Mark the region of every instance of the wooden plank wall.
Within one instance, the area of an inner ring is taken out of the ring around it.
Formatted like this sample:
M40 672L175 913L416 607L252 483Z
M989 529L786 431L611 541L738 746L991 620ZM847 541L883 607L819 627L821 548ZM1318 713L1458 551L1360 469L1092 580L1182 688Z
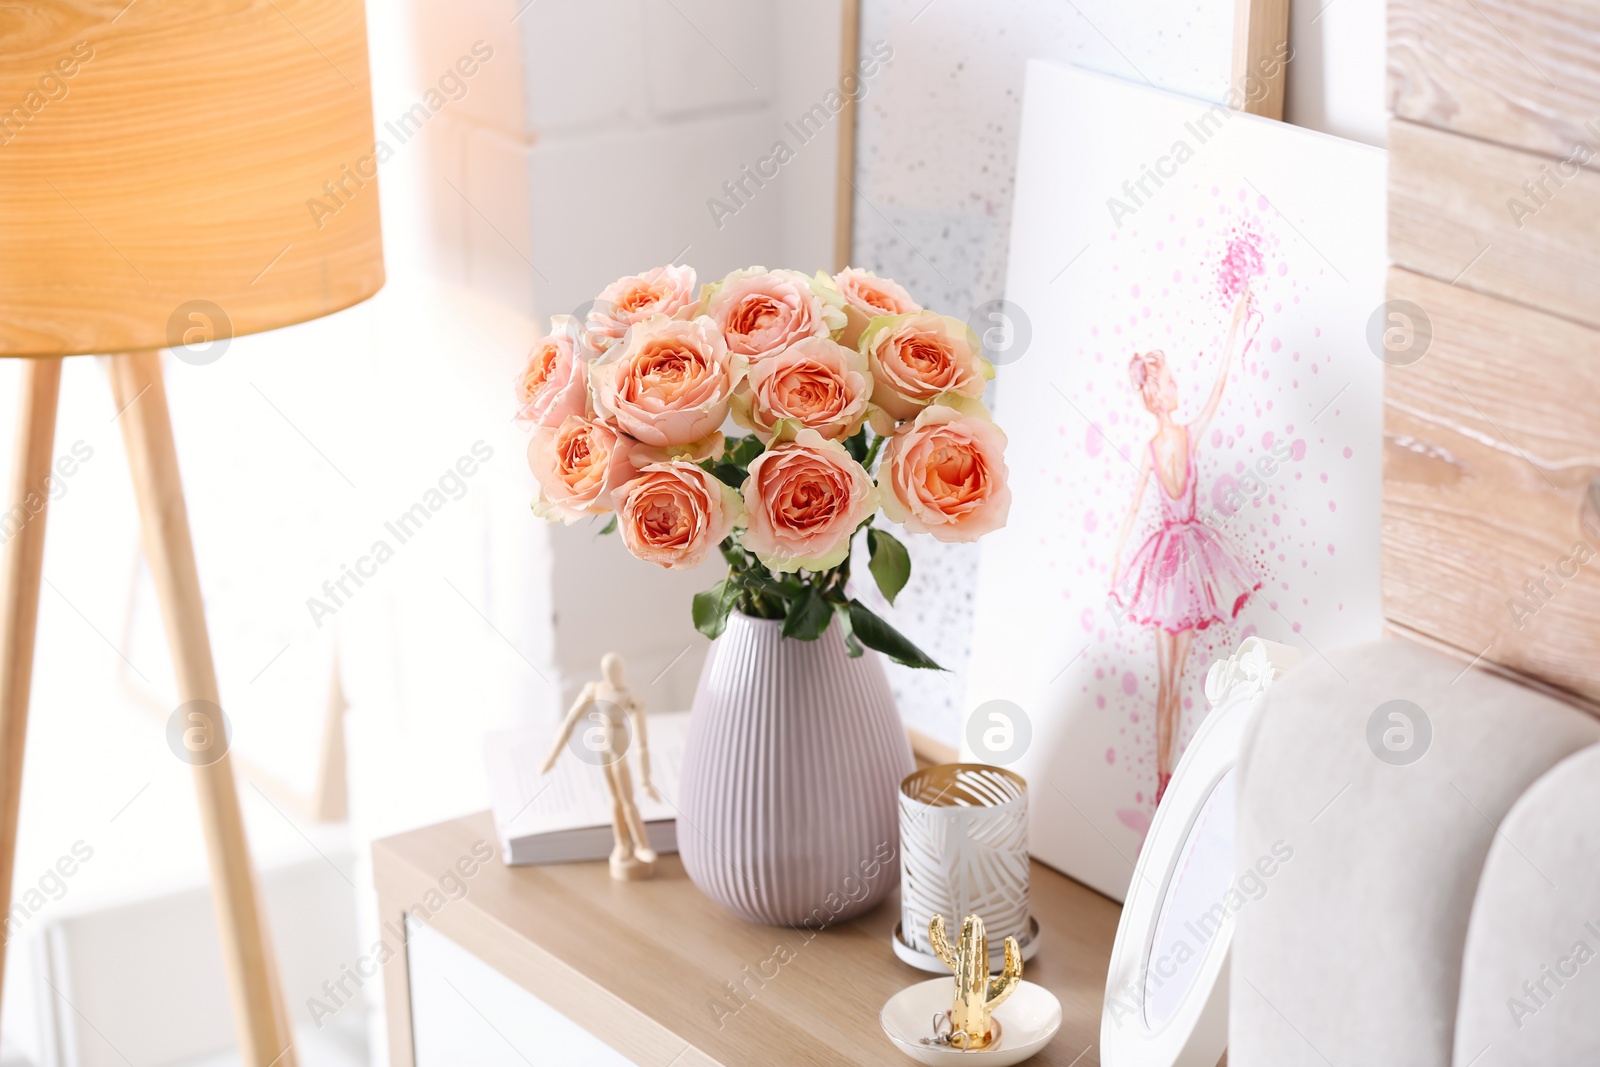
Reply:
M1567 0L1389 0L1390 186L1388 317L1396 343L1386 370L1383 578L1386 613L1396 630L1447 645L1467 660L1487 661L1566 694L1593 710L1600 699L1600 164L1600 4Z

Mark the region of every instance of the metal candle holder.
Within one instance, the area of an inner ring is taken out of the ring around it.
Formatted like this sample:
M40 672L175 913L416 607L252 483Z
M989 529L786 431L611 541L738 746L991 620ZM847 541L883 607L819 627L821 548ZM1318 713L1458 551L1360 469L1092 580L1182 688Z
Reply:
M1011 771L989 765L954 763L924 767L903 779L900 790L902 918L895 940L896 954L924 970L940 971L939 955L928 934L933 917L977 915L999 943L1010 937L1020 944L1024 957L1032 955L1037 927L1029 917L1029 857L1027 851L1027 793L1025 780ZM987 967L999 968L998 954L988 960Z

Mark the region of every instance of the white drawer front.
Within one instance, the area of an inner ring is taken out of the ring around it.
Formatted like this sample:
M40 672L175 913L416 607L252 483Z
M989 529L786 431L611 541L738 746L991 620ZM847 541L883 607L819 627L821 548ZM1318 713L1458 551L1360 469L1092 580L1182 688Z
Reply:
M636 1067L631 1061L441 933L408 919L410 930L407 947L416 1067L520 1067L579 1064L589 1067Z

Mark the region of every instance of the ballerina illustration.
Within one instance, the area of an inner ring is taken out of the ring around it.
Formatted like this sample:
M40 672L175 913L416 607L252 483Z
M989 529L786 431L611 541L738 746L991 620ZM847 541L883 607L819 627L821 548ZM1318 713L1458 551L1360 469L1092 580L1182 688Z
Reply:
M1197 443L1218 410L1241 333L1243 350L1248 350L1260 318L1247 285L1239 287L1226 344L1215 381L1203 410L1187 424L1175 418L1180 401L1177 384L1164 351L1156 349L1134 354L1129 365L1131 383L1158 425L1142 454L1138 479L1117 543L1111 570L1111 594L1130 620L1154 630L1159 672L1156 708L1157 802L1158 806L1173 773L1182 699L1182 682L1195 631L1234 620L1262 583L1250 568L1197 513ZM1147 485L1157 482L1161 507L1160 522L1123 567L1123 554L1139 514Z

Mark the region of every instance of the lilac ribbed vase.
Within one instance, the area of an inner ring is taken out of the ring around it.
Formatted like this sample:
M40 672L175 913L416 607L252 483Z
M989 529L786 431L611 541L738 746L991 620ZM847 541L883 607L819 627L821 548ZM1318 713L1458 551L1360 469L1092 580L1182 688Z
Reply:
M782 621L753 619L735 612L707 657L693 705L681 775L677 841L686 872L698 888L734 914L757 923L820 928L868 911L896 887L899 879L898 786L915 763L877 652L850 660L836 622L814 643L781 638Z

